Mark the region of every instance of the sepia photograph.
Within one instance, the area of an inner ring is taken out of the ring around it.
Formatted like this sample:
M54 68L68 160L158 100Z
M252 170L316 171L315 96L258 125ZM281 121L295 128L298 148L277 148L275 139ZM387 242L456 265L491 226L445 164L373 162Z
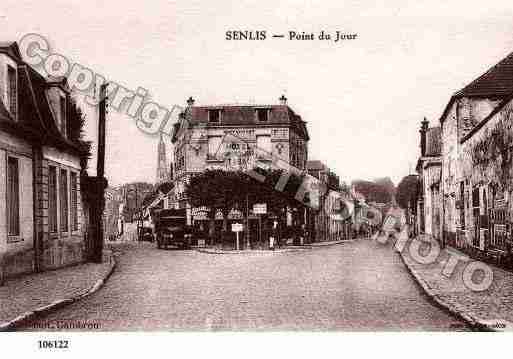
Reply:
M0 7L0 331L0 346L14 345L16 340L35 354L102 348L109 335L129 353L135 343L175 341L204 352L197 356L223 355L223 343L258 350L286 347L301 351L302 345L329 340L371 350L368 342L413 338L409 345L424 343L427 338L467 338L464 347L472 353L470 332L508 332L513 330L513 5L509 2L347 0L315 2L310 0L238 1L163 0L143 2L110 1L2 0Z

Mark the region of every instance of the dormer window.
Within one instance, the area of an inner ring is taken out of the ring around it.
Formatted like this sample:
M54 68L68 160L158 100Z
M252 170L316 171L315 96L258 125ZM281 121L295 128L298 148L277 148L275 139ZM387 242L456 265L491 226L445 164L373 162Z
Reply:
M221 114L221 110L219 109L212 109L208 111L208 117L209 123L218 123L220 122Z
M269 110L267 109L257 109L256 112L258 122L268 122L269 112Z
M16 69L8 64L7 66L7 82L8 87L7 88L8 92L7 95L9 111L14 119L17 120L18 107L17 94L17 76Z
M66 115L66 99L64 96L60 96L60 129L62 134L66 137L67 122Z

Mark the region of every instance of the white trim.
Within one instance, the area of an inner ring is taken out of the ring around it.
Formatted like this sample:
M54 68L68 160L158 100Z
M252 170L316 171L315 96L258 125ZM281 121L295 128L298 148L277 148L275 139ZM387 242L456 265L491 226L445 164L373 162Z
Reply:
M42 150L44 159L46 159L64 166L80 171L81 169L80 164L80 160L78 156L74 156L60 151L52 147L47 146L43 146Z

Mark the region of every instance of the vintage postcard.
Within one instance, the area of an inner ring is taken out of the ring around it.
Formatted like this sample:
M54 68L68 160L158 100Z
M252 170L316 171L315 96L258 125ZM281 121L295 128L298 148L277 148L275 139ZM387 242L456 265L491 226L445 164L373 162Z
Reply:
M192 334L196 339L214 332L254 335L358 333L395 332L505 332L513 330L513 5L506 0L472 4L465 1L210 1L3 1L0 7L0 294L0 343L23 335L35 335L36 351L64 351L73 347L73 334L140 333Z

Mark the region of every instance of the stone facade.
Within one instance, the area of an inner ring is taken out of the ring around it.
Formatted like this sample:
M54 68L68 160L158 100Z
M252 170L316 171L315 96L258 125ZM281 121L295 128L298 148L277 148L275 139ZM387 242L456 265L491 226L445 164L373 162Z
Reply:
M497 229L494 224L490 223L494 213L502 210L506 217L505 222L496 224L502 226L511 220L511 187L507 182L508 177L504 178L499 175L502 159L500 154L491 157L487 164L481 163L475 157L476 148L484 143L488 144L487 152L492 153L490 136L501 122L509 123L513 120L511 113L513 104L509 101L499 107L497 112L480 123L461 137L454 136L458 126L458 117L450 118L444 122L444 128L448 132L443 145L447 144L447 150L443 152L445 161L443 175L444 190L445 224L444 229L447 233L447 238L450 242L459 247L469 246L484 251L492 246L504 250L505 244L496 245L493 232ZM501 136L509 136L507 127L501 131Z
M80 184L85 152L75 139L69 138L67 118L67 105L69 101L69 91L64 79L46 79L23 62L15 43L0 48L0 274L3 278L29 272L47 270L82 262L84 258L84 217ZM55 174L54 198L55 210L51 215L56 225L50 229L49 169ZM6 65L16 69L16 88L6 82ZM12 102L16 97L17 109L13 109ZM11 172L11 181L6 180ZM6 169L10 162L10 172Z
M511 96L513 75L510 69L513 65L513 55L510 55L483 75L452 96L440 119L442 131L442 143L441 154L442 166L440 187L443 213L442 228L444 242L473 254L507 253L511 245L511 231L512 215L510 198L511 194L512 173L510 144L513 140L511 128L513 124Z
M425 120L421 122L420 135L420 146L421 154L418 160L416 169L419 176L420 186L419 196L417 200L417 210L416 233L425 233L433 236L439 241L441 237L441 216L442 218L440 191L441 169L442 164L441 157L441 127L435 127L429 128L429 122Z
M173 181L175 185L175 192L172 200L176 203L184 203L183 195L186 183L192 174L199 173L208 169L219 169L232 170L249 168L257 161L269 161L273 158L283 159L283 163L296 168L301 171L306 169L308 154L307 146L309 138L305 122L284 103L280 105L266 105L262 106L250 105L206 106L196 107L192 100L183 115L180 122L176 124L172 140L174 147L174 158ZM266 111L265 122L257 118L259 111ZM210 117L214 110L219 118L216 122L211 121Z

